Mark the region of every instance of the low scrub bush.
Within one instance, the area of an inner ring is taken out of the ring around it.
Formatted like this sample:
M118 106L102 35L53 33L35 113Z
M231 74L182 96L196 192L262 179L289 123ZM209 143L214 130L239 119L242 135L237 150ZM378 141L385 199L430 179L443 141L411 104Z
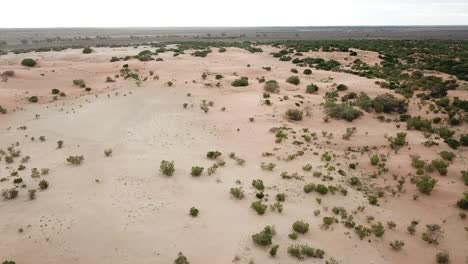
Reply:
M76 165L80 165L84 160L84 156L83 155L79 156L70 156L65 160L71 164Z
M168 176L172 176L174 174L175 170L175 168L174 161L170 161L162 160L160 166L160 172L164 175Z
M234 80L231 84L232 86L237 87L244 87L249 85L248 78L246 77L241 77L241 78Z
M287 78L286 82L294 85L298 85L300 84L300 80L298 76L291 76Z
M22 60L21 63L24 66L29 67L33 67L37 64L36 60L30 58L26 58Z
M289 120L297 121L301 121L303 117L303 112L297 109L288 109L286 112L286 116L287 116Z
M267 246L272 244L272 239L275 234L275 231L273 227L271 226L266 226L262 231L253 235L252 234L252 238L255 243L256 244L262 246Z

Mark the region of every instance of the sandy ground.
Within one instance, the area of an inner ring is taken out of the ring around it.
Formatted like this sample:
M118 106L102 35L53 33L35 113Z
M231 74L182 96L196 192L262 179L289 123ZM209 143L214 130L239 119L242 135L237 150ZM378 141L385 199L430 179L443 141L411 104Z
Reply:
M10 112L0 116L0 148L4 149L18 141L22 156L28 155L32 158L19 173L27 187L21 189L17 199L0 201L0 261L11 259L20 264L37 263L172 263L180 250L193 263L326 263L320 259L297 260L287 254L287 246L294 244L306 244L326 251L325 259L333 258L340 263L433 263L435 254L443 250L449 251L453 263L468 263L468 233L463 230L468 221L460 219L458 209L453 205L466 188L460 180L460 171L467 168L466 147L453 152L458 156L445 177L432 174L439 181L431 196L421 195L415 202L412 195L418 193L408 177L403 192L393 196L389 190L398 184L392 175L405 176L412 172L409 155L417 154L428 160L436 159L440 150L450 150L445 143L428 149L422 145L426 138L418 131L406 131L404 124L398 129L394 123L382 123L369 113L352 123L333 120L327 123L323 122L323 96L335 84L344 83L357 93L361 91L373 96L387 92L368 79L348 74L314 70L309 77L300 72L301 84L296 87L285 82L293 65L289 62L281 62L269 55L272 48L264 47L265 52L254 54L233 47L225 53L215 51L202 59L185 54L173 58L171 52L160 54L163 62L108 62L112 56L135 55L144 48L98 48L95 53L85 55L79 50L1 56L0 71L15 70L16 76L0 84L0 104ZM366 219L370 216L376 217L372 223L394 221L398 226L380 238L371 236L361 241L353 231L338 223L326 231L320 228L323 216L332 216L333 206L345 207L349 214L363 205L366 209L354 215L356 223L370 226ZM377 169L370 165L368 154L357 152L346 155L348 147L356 148L365 146L376 147L375 153L388 155L388 172L369 183L385 191L379 206L371 206L363 193L348 186L347 179L353 176L366 178ZM332 171L333 179L324 184L340 184L348 189L348 196L302 192L305 183L321 183L321 179L300 168L309 162L315 171L328 172L320 158L325 151L333 151L337 156L331 164L346 171L347 177ZM284 211L280 213L269 210L262 217L249 207L256 199L252 179L262 179L266 185L267 204L273 204L277 193L285 193ZM296 131L299 140L303 127L317 133L318 139L300 147L292 144L293 137L277 145L271 127L287 126ZM272 240L281 246L275 259L270 257L267 250L254 244L250 236L273 224L278 234ZM262 76L280 81L281 93L272 95L273 106L262 105L263 86L254 79ZM117 78L115 83L105 83L106 76L114 77L125 63L149 80L137 85L135 81ZM427 224L440 224L445 234L439 245L429 245L420 238ZM0 169L0 190L14 187L10 173L18 168L20 159L9 165L2 159ZM384 136L400 132L407 132L410 144L395 155ZM301 108L309 107L311 115L300 122L287 121L283 112L302 100ZM206 158L206 152L219 150L227 164L208 177L205 170L215 162ZM310 224L310 231L294 241L287 237L295 220L304 220ZM175 176L165 177L159 171L160 160L175 160ZM29 200L27 190L35 187L42 178L50 182L49 189L37 192L36 200ZM18 64L24 56L38 59L38 66L29 70ZM238 76L249 76L250 86L236 88L229 85ZM242 201L230 196L228 189L242 185L246 196ZM50 173L38 179L29 177L31 168L50 168ZM65 160L69 155L84 155L85 161L79 166L68 165ZM359 52L362 60L373 64L379 61L376 53ZM342 60L348 53L324 53L307 55ZM393 251L388 244L395 239L403 240L406 246L399 252ZM355 126L358 130L349 142L341 138L346 128ZM321 87L317 95L305 94L305 86L312 82ZM406 228L412 220L420 220L415 236L408 234ZM201 177L192 177L189 170L196 165L206 167ZM87 92L71 83L75 79L83 79L92 90ZM54 102L50 91L55 87L68 95ZM243 167L227 156L231 151L247 161ZM204 99L215 103L205 115L199 106ZM298 173L303 179L282 179L281 172ZM298 150L305 150L305 154L291 161L284 158ZM261 170L261 162L277 163L273 171ZM201 210L195 219L187 214L193 205ZM356 171L348 170L348 164L357 161L360 165ZM39 103L31 104L26 99L33 95L39 96ZM220 87L216 86L215 74L223 74ZM103 151L110 148L114 151L111 157L105 157ZM322 136L322 131L334 133L331 139ZM64 148L56 149L58 140L64 140ZM457 128L459 133L468 129L465 125ZM206 81L201 78L202 72L209 73ZM263 152L275 153L270 157L261 156ZM263 70L265 66L273 67L270 72ZM419 111L412 105L410 114ZM321 210L319 217L314 215L315 210ZM287 94L290 100L279 100ZM456 90L457 96L467 96ZM44 143L37 139L45 135ZM170 88L167 81L175 82ZM181 106L188 102L187 110ZM299 94L305 99L293 97Z

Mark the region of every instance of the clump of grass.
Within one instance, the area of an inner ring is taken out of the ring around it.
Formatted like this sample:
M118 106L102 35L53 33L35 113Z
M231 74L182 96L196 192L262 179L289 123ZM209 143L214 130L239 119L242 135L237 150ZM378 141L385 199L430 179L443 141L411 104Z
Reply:
M10 188L12 189L3 190L1 194L2 194L2 197L6 200L10 200L15 199L18 195L19 191L14 188Z
M304 259L305 257L318 258L323 258L325 254L325 251L318 249L313 248L307 245L292 245L288 247L288 254L300 260Z
M459 200L457 202L457 206L461 209L468 210L468 192L464 192L463 197Z
M44 190L48 188L49 186L49 185L48 181L44 180L41 180L38 185L41 190Z
M174 161L170 161L162 160L160 166L160 172L164 175L168 176L172 176L174 174L175 170L175 168Z

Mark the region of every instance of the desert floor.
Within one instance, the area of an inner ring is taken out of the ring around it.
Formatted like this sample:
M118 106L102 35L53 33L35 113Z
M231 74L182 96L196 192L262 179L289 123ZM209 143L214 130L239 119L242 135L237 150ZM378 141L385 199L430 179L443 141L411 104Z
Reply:
M275 48L263 47L264 53L253 53L235 47L222 54L215 50L205 58L193 57L189 53L173 57L171 52L159 54L164 61L141 62L137 60L109 62L112 56L134 55L147 48L96 48L93 54L82 54L80 50L0 56L0 72L14 69L16 76L0 83L0 103L9 113L0 116L0 148L5 150L12 144L30 159L18 173L25 182L16 199L0 201L0 261L12 259L18 264L91 263L172 263L180 251L193 263L323 263L331 258L341 263L433 263L435 254L447 250L454 263L468 263L468 233L463 230L468 221L460 218L455 203L466 189L460 178L460 171L467 169L466 147L452 150L445 144L428 148L421 145L426 139L420 131L407 131L404 122L399 129L394 122L382 122L369 113L351 123L337 120L324 121L323 96L337 84L346 84L353 91L375 96L390 91L380 88L373 80L349 74L316 70L310 75L299 74L302 83L297 86L286 83L294 64L279 61L268 54ZM437 159L441 150L453 151L457 155L446 176L432 175L439 181L431 195L421 195L408 179L402 191L394 195L389 191L399 184L392 175L405 176L414 172L409 155L418 155L427 160ZM338 223L326 230L321 228L323 216L333 216L332 207L344 207L357 223L369 226L373 223L393 221L398 225L379 238L372 235L362 240L351 230ZM264 204L274 204L276 193L286 193L283 213L269 209L261 216L249 207L258 199L251 181L261 178L266 186ZM388 172L375 179L367 177L377 169L369 163L369 153L350 152L347 148L357 149L364 146L377 147L370 152L387 155ZM272 242L279 245L277 257L269 257L269 249L254 244L251 235L272 224L277 232ZM288 255L287 247L293 244L306 244L326 251L324 259L307 258L301 261ZM371 206L363 192L351 187L347 180L353 176L360 177L369 187L385 191L377 206ZM348 195L307 193L302 190L305 183L327 184L347 187ZM279 81L281 92L271 95L272 106L262 104L263 85L255 79L262 76ZM11 164L0 162L0 190L15 187L10 173L17 170L21 163L19 158ZM440 224L444 233L439 245L429 245L420 238L427 224ZM337 155L330 163L346 172L345 177L332 170L329 181L313 176L313 172L329 173L320 157L327 151ZM395 154L384 137L394 135L398 132L406 132L409 145ZM296 220L303 220L310 224L310 230L295 241L288 237ZM283 113L297 104L310 114L298 122L289 122ZM147 81L138 82L115 77L125 63ZM226 163L209 176L207 170L215 161L206 158L206 152L218 150ZM291 128L288 140L275 144L275 135L269 129L283 126ZM175 161L174 176L165 176L158 172L161 160ZM347 61L347 53L334 52L304 55ZM317 139L302 145L291 144L300 139L305 128L317 134ZM50 183L49 189L37 191L35 200L29 200L28 189L35 189L42 178ZM378 54L361 51L358 57L370 64L379 63ZM249 76L249 87L233 87L229 84L240 76ZM18 63L26 56L39 60L35 68L26 68ZM243 187L245 199L239 200L229 195L232 187ZM72 155L84 155L82 165L70 165L65 159ZM31 168L49 168L50 172L37 178L30 177ZM388 244L396 239L405 241L404 249L396 253ZM88 92L72 84L73 79L83 79L92 90ZM318 94L305 94L305 86L313 82L320 87ZM348 142L341 137L349 127L357 127L357 132ZM200 177L190 176L191 166L203 166L205 170ZM414 220L420 221L415 235L410 235L405 228ZM51 91L54 87L68 94L54 101ZM214 103L206 114L199 108L203 100ZM240 166L228 155L233 152L246 162ZM277 164L272 171L261 169L262 162ZM190 217L189 210L192 206L200 209L199 217ZM449 96L468 97L466 91L451 91ZM288 161L287 156L303 150L303 155ZM37 95L40 101L33 105L26 98ZM350 162L359 162L358 170L349 170ZM408 113L415 114L419 111L413 102ZM279 175L297 173L298 177L286 179ZM465 124L457 128L457 134L468 130ZM104 155L105 148L114 150L110 158ZM314 168L309 172L301 170L306 163ZM107 76L115 78L116 82L105 82ZM220 81L215 79L216 73L225 76ZM63 148L56 148L59 140L64 141ZM271 72L261 68L271 66ZM265 157L264 152L274 153ZM385 115L393 119L399 116Z

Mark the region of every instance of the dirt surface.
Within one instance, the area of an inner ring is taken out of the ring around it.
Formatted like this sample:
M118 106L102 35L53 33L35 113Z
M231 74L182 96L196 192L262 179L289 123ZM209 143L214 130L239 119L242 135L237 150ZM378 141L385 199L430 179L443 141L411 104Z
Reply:
M180 251L193 263L323 263L331 258L346 264L433 263L435 254L447 250L453 263L468 263L466 219L461 219L455 204L466 189L460 178L460 171L467 169L467 147L452 150L440 139L439 145L428 148L421 144L427 140L420 131L407 131L405 123L380 122L375 114L367 113L353 122L333 120L324 123L323 96L339 84L346 84L351 92L366 92L371 97L391 91L379 87L373 80L345 73L316 70L310 75L298 74L302 82L296 86L285 82L291 74L292 63L279 61L268 54L277 49L263 46L264 53L254 53L231 47L224 54L215 51L203 59L186 54L174 57L172 52L160 53L161 61L140 62L136 60L109 62L111 56L135 55L148 47L140 46L136 48L96 48L92 54L82 54L80 50L0 56L0 71L15 70L15 76L0 84L0 105L8 110L8 114L0 116L0 150L17 143L22 157L29 155L30 159L18 173L26 187L14 183L11 173L19 169L21 157L9 164L2 158L0 165L0 190L18 186L19 193L16 199L0 201L0 261L10 259L19 264L92 263L172 263ZM426 160L437 159L441 150L453 151L458 157L450 164L447 176L431 175L439 181L430 195L421 195L407 177L402 191L392 195L401 176L415 175L409 155L419 155ZM360 240L353 230L337 222L328 229L322 227L323 216L335 216L332 207L344 207L356 223L366 226L381 222L387 229L383 237L370 236ZM257 200L251 181L261 178L266 186L264 204L273 205L278 192L287 195L282 213L270 209L262 216L249 207ZM251 235L272 224L277 230L272 242L279 245L277 257L269 257L269 249L254 244ZM287 247L294 244L304 244L325 250L324 259L308 258L302 261L288 255ZM384 191L378 206L370 205L364 192L351 186L348 179L357 176L371 188ZM348 195L307 193L302 190L306 183L344 186ZM271 95L272 106L264 105L263 85L255 79L262 77L279 81L280 93ZM420 239L428 224L440 224L444 234L438 245L431 245ZM386 167L390 170L373 180L370 176L378 169L369 162L369 154L381 154L387 157ZM393 136L398 132L406 132L409 144L396 153L389 146L386 136ZM288 237L296 220L303 220L310 224L310 230L295 241ZM218 150L226 163L209 176L206 170L217 161L206 158L206 152ZM292 122L285 117L285 111L297 105L309 113L302 121ZM304 55L336 60L345 63L349 53L331 52ZM125 63L145 81L116 78ZM288 139L281 143L275 143L275 135L269 129L283 126L290 128ZM175 161L174 176L165 176L158 172L161 160ZM381 62L376 52L358 52L358 58L371 65ZM36 192L36 200L29 200L28 190L37 188L38 182L44 179L50 183L48 189ZM301 141L305 130L316 134L317 139L296 146L293 141ZM237 200L228 193L232 187L243 187L245 199ZM249 77L248 87L232 87L231 82L241 76ZM26 57L38 59L38 66L26 69L19 62ZM72 155L84 155L82 165L69 165L65 159ZM50 172L37 178L31 178L31 168L49 168ZM400 239L406 244L400 252L390 249L389 242ZM331 170L321 158L326 151L337 155L329 162L336 170ZM408 234L407 227L413 219L420 221L415 235ZM304 89L310 82L319 85L318 94L307 94ZM191 166L203 166L205 170L200 177L190 176ZM358 129L349 141L341 137L350 126ZM449 97L458 96L467 100L467 91L450 91ZM214 102L206 114L200 108L203 100ZM411 101L409 113L426 115ZM72 84L75 79L83 79L90 91ZM228 156L231 151L246 162L243 166ZM55 88L67 94L54 100L51 90ZM272 171L262 170L262 162L277 164ZM200 209L199 217L190 217L189 210L192 206ZM467 124L455 128L457 135L467 131ZM303 155L288 161L288 156L303 150ZM398 224L393 231L387 228L388 220ZM38 96L39 102L35 104L28 101L29 96ZM290 179L279 176L283 173L299 175ZM371 147L370 153L356 151L365 146ZM110 158L104 155L104 149L113 149ZM311 172L301 169L306 164L313 165ZM356 170L349 169L349 163L359 163ZM332 177L314 177L315 171ZM59 140L64 141L62 149L56 148ZM397 120L399 115L384 115ZM338 174L338 169L344 170L345 176ZM105 82L109 76L116 82ZM217 73L225 77L215 80ZM270 66L272 71L261 69Z

